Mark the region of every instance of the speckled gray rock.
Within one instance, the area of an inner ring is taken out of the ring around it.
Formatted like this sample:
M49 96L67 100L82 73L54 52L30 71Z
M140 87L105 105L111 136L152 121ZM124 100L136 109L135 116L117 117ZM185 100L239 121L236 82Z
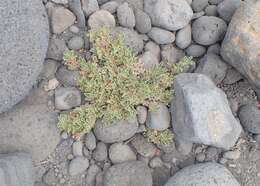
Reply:
M175 42L178 48L179 47L180 49L184 49L188 47L191 43L192 38L191 37L191 27L192 26L188 25L186 26L177 32L176 36L176 40Z
M149 167L142 162L140 161L130 161L132 162L127 162L115 165L109 168L106 172L104 176L104 186L152 186L152 176Z
M157 110L152 112L150 110L148 113L146 124L147 127L155 130L162 131L168 128L169 128L170 124L170 120L171 120L170 114L168 108L163 104L159 104L158 108Z
M219 41L223 39L225 35L227 29L227 25L224 20L221 19L213 16L202 16L193 22L192 27L192 35L195 42L202 45L210 45L214 44Z
M84 28L86 24L85 16L83 11L82 8L81 4L81 0L69 0L68 2L69 8L73 13L76 17L77 21L77 25L81 28Z
M89 25L90 29L97 30L101 28L102 27L112 28L115 27L115 19L113 15L109 12L105 10L101 10L97 11L89 16L88 23L88 27Z
M99 6L97 0L81 0L82 8L83 11L86 17L87 17L98 10L99 10Z
M148 32L148 36L158 44L166 44L173 43L175 39L175 34L169 31L156 27L152 27L152 29Z
M0 185L3 186L33 186L34 184L34 180L33 169L32 160L30 155L26 153L13 153L9 154L0 154L0 173L1 171L0 178Z
M127 2L126 2L122 4L117 8L117 15L118 21L120 25L125 27L132 28L135 26L135 17L134 12Z
M108 152L106 144L102 142L100 142L96 145L98 146L96 147L94 152L93 153L93 157L95 160L100 162L103 161L107 160L108 156Z
M258 55L260 50L260 27L259 23L260 17L259 10L260 12L260 1L251 0L253 1L246 1L242 3L235 13L229 25L227 33L222 43L221 50L221 55L225 61L231 65L239 71L243 75L257 88L260 94L260 78L259 74L260 64L260 55Z
M221 83L224 78L225 78L228 67L226 63L222 61L220 57L214 54L207 54L201 59L197 68L195 72L198 73L200 73L206 75L212 79L215 84L217 84Z
M96 147L96 138L92 131L90 132L87 134L86 133L85 142L85 146L90 150L94 150Z
M5 131L0 133L0 153L5 153L21 151L29 152L31 154L34 161L37 162L44 160L48 155L54 151L60 140L59 131L56 126L57 122L58 114L52 111L47 107L48 97L46 92L40 89L35 89L26 99L17 105L10 111L6 113L0 115L0 131Z
M114 14L116 11L119 5L119 3L115 1L110 1L106 3L101 6L101 9L105 10L111 13L112 14Z
M136 156L132 149L126 144L120 143L115 143L111 145L109 149L109 157L113 164L126 162L127 161L136 160Z
M223 2L219 3L217 7L217 11L219 15L219 17L220 17L226 21L230 21L234 13L239 6L240 6L241 0L224 0Z
M199 57L205 54L206 50L206 48L200 45L193 44L189 46L186 50L187 55L190 56L195 57Z
M208 5L205 9L205 14L208 16L217 16L218 14L217 10L217 6L215 5Z
M134 54L138 54L138 53L142 52L144 45L143 41L140 35L135 31L134 30L122 27L116 27L116 28L112 30L113 34L122 34L124 39L125 45L130 48L133 52Z
M74 14L69 10L61 6L57 6L59 7L54 7L52 11L51 18L51 25L53 33L58 34L60 34L68 28L75 22L76 18Z
M82 37L78 36L75 36L71 38L68 42L68 48L72 50L78 50L83 48L84 46L84 39Z
M224 0L209 0L209 3L212 4L216 5L222 2Z
M193 12L189 4L184 0L145 0L144 3L144 11L151 17L152 25L173 31L180 29L187 25L191 19L193 14Z
M135 27L137 31L143 34L144 34L150 31L152 26L151 25L151 20L148 14L141 10L137 9L136 11L135 9L135 19L136 25Z
M59 82L65 86L76 86L77 84L77 80L79 77L80 76L79 71L71 70L67 69L67 67L63 66L61 66L56 73L56 78L57 78Z
M238 115L241 123L245 130L247 130L249 132L256 134L260 134L260 109L258 109L255 105L251 104L247 104L249 105L243 105L243 106L239 108L239 112Z
M89 166L89 160L83 157L77 157L73 159L69 164L68 170L70 175L73 176L80 174L85 172Z
M195 12L199 12L203 10L208 4L208 0L193 0L191 6L194 11Z
M242 129L238 121L234 117L231 110L226 96L222 90L216 87L214 83L205 75L194 73L184 73L176 76L174 84L174 88L176 97L172 103L172 124L175 134L186 141L205 144L227 149L231 148L236 142L241 133Z
M208 53L212 53L218 55L220 54L220 46L217 42L217 44L212 45L208 47L207 52Z
M0 113L4 112L22 100L29 92L32 87L36 82L36 80L41 71L48 45L49 31L48 19L44 7L40 1L28 0L16 0L12 1L3 1L0 5L1 12L0 21L0 88Z
M53 36L50 40L50 41L47 53L47 58L53 59L59 61L61 61L63 58L63 54L66 49L67 49L65 41L61 39L54 37Z
M138 123L136 119L136 118L131 121L122 121L116 122L109 124L106 125L102 124L101 120L97 120L94 130L95 135L97 138L105 143L109 143L120 142L128 139L134 135L137 131L138 127Z
M68 110L74 107L76 107L80 105L81 103L81 92L77 89L74 87L61 87L55 90L55 105L56 109L61 110Z
M168 45L164 45L162 46L161 55L162 61L167 61L172 63L176 63L177 62L186 55L185 54L181 49L179 49L171 44Z
M210 186L241 186L238 182L234 177L229 170L222 165L215 163L200 163L202 164L192 165L184 168L177 172L174 176L170 178L166 184L163 186L190 186L194 185L199 186L205 185Z

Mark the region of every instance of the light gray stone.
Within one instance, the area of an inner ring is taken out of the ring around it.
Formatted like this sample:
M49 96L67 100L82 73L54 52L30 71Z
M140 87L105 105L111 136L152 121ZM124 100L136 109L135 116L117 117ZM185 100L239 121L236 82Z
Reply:
M54 37L53 36L50 40L50 41L47 54L47 58L53 59L54 60L61 61L63 58L63 54L66 49L67 49L65 41L61 39Z
M260 67L260 55L258 55L260 50L260 37L259 35L260 31L260 27L259 23L260 17L259 10L260 12L260 1L246 1L240 4L242 5L236 11L229 25L227 33L222 43L221 50L221 55L225 61L236 69L250 81L260 96L260 77L259 73Z
M146 122L147 114L147 108L143 106L137 106L136 111L137 109L137 119L140 124L144 124Z
M55 105L56 109L61 110L68 110L74 107L76 107L80 105L81 103L81 92L77 89L73 87L69 87L63 88L65 87L61 87L55 90Z
M0 88L0 113L5 112L26 97L31 89L36 83L37 78L39 75L45 58L48 45L49 33L48 17L44 7L40 1L28 0L16 0L12 1L1 1L0 6L1 11L0 20Z
M207 54L201 59L197 68L195 71L196 73L200 73L205 75L211 78L215 84L220 84L225 77L227 72L228 67L226 63L222 61L220 57L214 54Z
M134 12L127 2L126 2L122 4L117 8L117 15L118 21L120 25L125 27L132 28L135 26L135 17Z
M119 5L119 3L115 1L110 1L106 3L101 6L101 9L105 10L111 13L112 14L114 14L116 11Z
M100 10L98 11L97 11L91 15L89 17L88 21L88 25L90 29L97 30L103 27L111 28L115 27L115 19L113 15L109 12L105 10Z
M99 6L97 0L81 0L82 8L83 11L86 17L90 17L88 16L95 12L99 10Z
M77 81L79 77L80 76L79 71L71 70L67 69L67 67L63 66L61 66L56 73L56 77L60 83L64 85L65 86L75 86L77 85Z
M11 152L22 151L29 152L32 156L34 162L38 162L46 159L49 154L53 152L60 140L59 130L56 127L58 115L47 107L48 97L47 93L40 89L34 89L31 93L26 99L17 105L10 111L6 113L0 115L0 131L5 131L0 133L0 153L7 153Z
M192 17L193 13L193 12L189 4L184 0L145 0L144 3L144 11L150 16L152 23L153 26L160 27L168 30L175 31L184 27L189 23Z
M136 24L135 27L137 31L143 34L144 34L148 33L151 29L152 28L151 24L151 20L148 14L141 10L137 9L136 11L135 9L135 20Z
M85 172L89 166L89 160L83 157L77 157L73 159L69 164L69 170L68 170L70 175L73 176L77 176L75 175L81 174Z
M241 154L242 153L238 150L234 150L232 151L228 151L223 154L223 158L231 160L235 160L239 159L239 158Z
M53 33L56 34L60 34L68 28L76 21L76 17L75 16L72 12L65 8L60 6L61 7L54 7L52 11L51 20L51 24Z
M225 35L227 29L227 25L224 20L221 19L213 16L202 16L193 22L192 27L192 35L195 42L202 45L210 45L214 44L219 41L223 39Z
M202 163L200 164L192 165L184 168L177 172L174 176L170 178L166 184L163 186L181 186L196 185L200 186L204 185L211 186L241 186L238 182L234 177L229 170L222 165L215 163Z
M240 6L241 0L226 0L222 1L222 2L218 4L217 9L217 13L218 11L219 17L220 17L226 21L229 22L231 19L234 13L239 6Z
M159 62L161 57L160 46L153 42L154 41L150 41L148 42L147 42L144 49L145 51L149 51L152 52L157 58Z
M239 108L238 116L242 125L246 131L256 134L260 134L260 109L258 109L255 105L251 104L246 104L248 105L244 105Z
M74 156L83 156L83 150L82 152L83 148L83 143L80 141L75 141L72 146L72 151Z
M170 127L170 123L171 119L169 111L167 107L163 104L159 104L157 110L152 112L150 110L148 113L146 125L149 128L156 130L161 131L165 130Z
M238 121L234 117L231 110L226 96L222 90L216 87L214 83L205 75L193 73L182 73L184 74L177 75L174 82L175 98L172 104L172 125L175 134L184 140L196 143L200 143L226 149L231 148L236 142L241 133L242 129Z
M94 131L95 135L97 138L105 143L109 143L120 142L128 139L132 137L137 132L138 128L138 123L136 118L135 118L130 121L122 121L116 122L109 124L105 125L100 121L102 120L97 120L96 125L95 123Z
M54 78L55 77L55 73L59 65L58 62L57 62L54 60L48 59L50 60L45 60L42 70L39 76L39 79L45 79L49 80Z
M194 11L195 12L199 12L203 10L208 4L208 0L193 0L191 4L191 6Z
M143 41L140 35L135 31L134 30L122 27L117 27L113 30L113 34L122 34L123 38L124 38L125 46L129 47L132 51L133 53L137 55L137 54L142 52L144 45Z
M215 5L208 5L205 9L205 14L208 16L217 16L218 14L217 10L217 6Z
M94 150L96 147L96 138L92 131L90 132L87 134L86 133L85 142L85 146L90 150Z
M3 186L33 186L34 184L34 180L33 169L32 160L30 155L26 153L12 153L10 154L0 154L0 185Z
M113 164L122 163L127 161L136 160L136 156L132 149L127 144L119 143L115 143L111 145L109 149L109 157L111 161Z
M206 53L206 48L200 45L193 44L189 46L186 50L187 55L189 56L196 57L200 57Z
M77 24L80 28L84 28L86 26L86 22L84 13L82 9L81 0L69 0L69 8L73 13L75 15L77 20ZM71 28L70 29L71 31Z
M156 27L152 27L152 29L148 32L148 36L158 44L169 44L174 42L175 40L175 34L166 30Z
M98 142L100 143L97 143L97 147L96 147L94 152L93 153L93 157L96 161L103 162L101 161L106 161L108 157L108 152L106 144L102 142Z
M84 46L84 39L82 37L78 36L75 36L71 38L68 42L68 48L72 50L79 50L83 48Z
M175 42L178 48L179 47L180 49L184 49L186 48L190 45L192 40L191 35L191 27L192 26L188 25L186 26L177 32L176 36L176 40Z
M94 186L96 181L96 176L100 171L101 173L101 168L98 166L94 164L92 166L91 164L87 171L86 180L86 184L90 186Z
M140 161L130 161L132 162L127 162L119 164L117 164L111 167L105 172L104 179L104 186L152 186L152 176L149 167L142 162Z
M220 46L217 42L217 44L212 45L208 47L207 52L208 53L212 53L218 55L220 54Z

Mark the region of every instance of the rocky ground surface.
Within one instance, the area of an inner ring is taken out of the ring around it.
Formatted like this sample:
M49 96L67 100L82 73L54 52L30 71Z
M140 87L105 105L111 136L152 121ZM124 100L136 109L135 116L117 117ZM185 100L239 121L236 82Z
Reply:
M0 2L1 15L0 20L0 137L0 185L7 186L19 185L26 186L168 186L206 185L211 186L260 186L260 106L256 96L260 94L260 2L256 0L243 1L239 0L44 0L40 1L30 0L14 0L11 2ZM59 113L68 111L80 105L83 101L81 93L76 87L76 82L79 72L70 70L63 64L63 52L67 49L84 52L86 60L90 57L90 44L86 32L91 29L98 29L103 26L109 27L114 33L122 33L125 39L125 44L130 47L147 69L166 60L175 63L185 55L192 56L196 64L188 73L178 75L174 81L175 97L169 105L161 105L156 112L149 112L146 107L139 107L136 121L123 121L104 127L98 122L93 130L80 140L76 140L65 132L60 132L56 127ZM170 145L156 145L148 141L142 134L144 126L157 130L171 129L174 133L174 143ZM48 36L50 45L47 50ZM15 28L20 28L14 32Z

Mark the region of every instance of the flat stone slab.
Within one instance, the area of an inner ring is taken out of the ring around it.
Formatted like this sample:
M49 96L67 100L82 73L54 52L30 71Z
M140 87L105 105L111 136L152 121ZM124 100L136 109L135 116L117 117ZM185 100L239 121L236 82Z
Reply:
M41 0L5 0L0 2L0 88L0 113L6 111L19 102L27 95L35 82L41 70L48 46L49 32L48 18Z
M0 185L3 186L34 186L33 167L31 157L28 153L21 153L1 154L0 155Z
M35 89L27 98L17 105L10 111L0 114L0 153L10 153L20 151L28 152L32 155L33 161L37 163L45 159L53 152L60 141L60 136L59 131L56 126L58 119L58 114L52 111L48 108L47 103L49 98L48 93L40 89Z

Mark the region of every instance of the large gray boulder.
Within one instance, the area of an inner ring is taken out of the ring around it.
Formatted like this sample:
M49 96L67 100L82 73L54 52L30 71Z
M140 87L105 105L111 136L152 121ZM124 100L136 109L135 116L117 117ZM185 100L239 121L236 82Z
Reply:
M48 98L47 93L40 89L36 89L31 93L29 97L14 107L11 111L0 115L0 135L0 153L4 153L15 152L19 150L22 151L30 152L34 161L37 162L44 160L48 155L52 153L59 142L60 138L59 132L56 126L57 122L57 113L50 110L47 106Z
M152 186L152 176L149 168L144 162L138 161L129 161L131 162L120 163L122 164L117 164L109 168L106 172L104 176L104 186Z
M205 75L193 73L185 73L176 76L174 83L174 88L176 96L172 103L172 124L175 134L179 137L187 141L209 145L227 149L231 148L236 142L242 130L240 124L233 116L226 96L222 90L216 87L214 83Z
M224 60L228 63L234 67L242 74L255 86L259 94L260 92L260 31L260 13L260 1L254 0L248 1L242 1L240 8L237 9L230 23L225 37L222 43L221 50L221 54Z
M185 168L177 172L174 176L170 178L166 184L163 186L241 186L238 182L234 177L229 170L222 165L215 163L204 163L202 164L192 165Z
M0 22L0 96L0 113L6 111L19 102L27 95L34 84L41 71L42 65L47 51L49 36L49 28L47 15L41 1L29 0L14 0L12 1L1 1L0 6L1 11Z
M186 1L187 0L144 0L144 11L150 16L152 23L152 25L173 31L175 31L184 27L189 23L193 15L193 12L190 6Z
M33 169L32 160L29 154L25 153L14 153L10 154L0 154L0 185L3 186L33 186L34 184Z

